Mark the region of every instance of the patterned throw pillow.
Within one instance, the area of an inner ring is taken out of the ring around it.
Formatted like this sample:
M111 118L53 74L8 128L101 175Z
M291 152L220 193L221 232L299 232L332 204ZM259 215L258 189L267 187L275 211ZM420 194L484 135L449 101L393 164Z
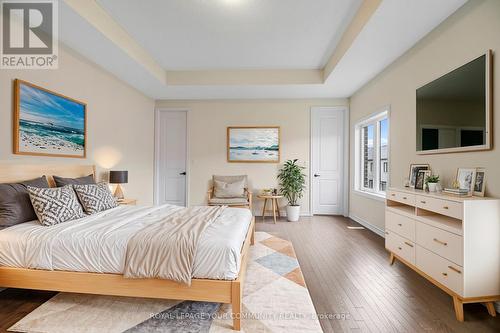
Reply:
M71 186L66 186L59 188L40 188L29 186L27 188L29 193L30 199L36 214L41 224L45 226L50 226L80 218L85 216L81 206L75 193Z
M83 206L86 213L88 214L92 214L96 213L113 208L118 206L117 202L110 191L106 183L103 182L98 184L78 185L73 185L73 189L74 188Z

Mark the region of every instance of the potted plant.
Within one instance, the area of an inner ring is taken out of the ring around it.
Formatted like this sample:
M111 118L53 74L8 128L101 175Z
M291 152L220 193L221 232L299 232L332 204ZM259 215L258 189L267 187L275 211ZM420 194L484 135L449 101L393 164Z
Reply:
M287 160L279 171L278 176L281 194L288 200L288 204L286 208L287 217L288 221L293 222L298 221L300 214L300 206L298 201L303 195L305 188L305 174L302 172L305 168L297 164L297 159L292 160Z
M436 192L436 188L437 184L439 181L439 175L430 175L425 179L425 183L426 183L429 190L429 192Z

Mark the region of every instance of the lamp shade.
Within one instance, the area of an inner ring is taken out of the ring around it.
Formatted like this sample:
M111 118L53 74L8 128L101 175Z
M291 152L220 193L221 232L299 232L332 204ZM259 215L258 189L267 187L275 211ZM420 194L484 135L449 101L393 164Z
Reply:
M116 184L123 184L128 183L128 171L110 171L109 174L109 183Z

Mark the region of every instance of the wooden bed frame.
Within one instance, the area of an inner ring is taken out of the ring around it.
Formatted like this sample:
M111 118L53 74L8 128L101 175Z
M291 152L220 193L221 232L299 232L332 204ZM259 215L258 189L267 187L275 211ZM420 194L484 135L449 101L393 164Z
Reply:
M249 254L249 246L255 242L255 219L253 217L241 251L241 264L238 279L231 280L192 279L192 284L189 286L168 280L156 279L128 279L119 274L90 273L80 272L39 270L7 267L0 267L0 287L29 289L105 295L167 299L228 303L232 305L233 325L234 330L241 330L241 314L242 294ZM30 165L0 164L0 183L18 182L33 179L45 174L53 187L52 175L67 177L79 177L91 174L95 176L95 167L78 165L54 165L50 166Z

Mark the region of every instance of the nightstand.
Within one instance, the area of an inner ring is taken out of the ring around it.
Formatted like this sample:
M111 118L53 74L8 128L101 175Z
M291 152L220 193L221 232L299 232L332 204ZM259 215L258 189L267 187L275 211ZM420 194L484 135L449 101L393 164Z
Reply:
M120 199L122 200L117 200L118 204L121 205L137 205L137 200L135 199Z

